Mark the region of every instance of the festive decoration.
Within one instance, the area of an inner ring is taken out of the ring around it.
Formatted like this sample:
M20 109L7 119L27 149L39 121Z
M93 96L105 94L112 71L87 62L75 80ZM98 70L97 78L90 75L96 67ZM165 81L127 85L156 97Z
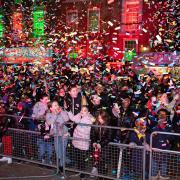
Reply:
M4 30L3 19L3 15L0 14L0 38L3 38L4 34Z
M136 52L133 50L127 50L129 51L125 51L124 56L124 61L132 61L135 56L136 56Z
M92 154L93 157L93 161L94 159L95 164L99 161L100 157L100 147L99 149L98 145L97 143L94 147L93 156Z
M33 35L35 38L44 36L44 22L45 24L44 19L44 9L43 11L44 7L42 6L40 7L35 7L33 13Z

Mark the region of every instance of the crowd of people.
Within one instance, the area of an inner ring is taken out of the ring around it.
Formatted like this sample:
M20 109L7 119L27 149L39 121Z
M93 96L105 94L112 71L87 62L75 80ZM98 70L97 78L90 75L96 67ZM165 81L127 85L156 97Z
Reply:
M14 64L12 65L2 64L0 68L0 84L1 114L11 114L21 118L13 118L8 124L9 127L18 128L34 131L40 131L43 138L38 139L37 143L40 148L39 159L43 160L44 153L48 148L48 159L50 163L52 152L52 144L55 144L55 150L59 152L60 165L62 169L63 163L62 159L64 155L63 145L66 149L68 141L62 142L62 137L74 136L72 143L76 157L76 163L79 168L86 167L77 159L84 158L91 145L95 150L102 149L101 153L103 153L103 148L111 142L130 144L132 146L143 145L145 136L147 142L146 146L148 151L149 145L149 137L152 132L156 131L180 133L180 98L178 86L179 81L174 79L172 74L162 74L159 78L152 72L140 76L135 72L130 63L125 63L121 68L117 69L105 66L107 64L100 59L93 62L88 62L88 60L69 62L63 59L60 61L55 61L51 64L44 65L24 64L20 65ZM169 150L180 150L180 144L179 139L164 135L158 134L154 137L153 147ZM156 176L158 172L158 167L162 165L161 176L167 176L167 168L165 162L161 162L154 160L154 166L157 170L152 176ZM98 169L106 168L104 161L99 159L94 153L94 164L93 173L97 173ZM107 128L101 128L101 126L110 126L124 128L134 128L134 131L130 132L125 130L111 130ZM53 135L59 133L58 145L54 142ZM80 123L91 125L98 125L94 128L77 124ZM87 141L79 141L75 138L91 139L91 143ZM74 125L62 125L69 122L74 122ZM6 123L1 120L1 124Z

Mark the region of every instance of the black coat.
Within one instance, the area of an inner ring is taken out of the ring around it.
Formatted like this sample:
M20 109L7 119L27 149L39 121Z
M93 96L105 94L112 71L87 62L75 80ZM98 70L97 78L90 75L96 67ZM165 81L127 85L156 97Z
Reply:
M91 140L92 144L95 143L99 143L101 146L102 147L106 146L111 140L111 129L102 127L92 127L91 130Z
M73 98L68 94L65 99L65 100L67 107L67 111L71 111L74 115L78 114L81 110L81 106L82 96L80 92L77 97L78 98Z

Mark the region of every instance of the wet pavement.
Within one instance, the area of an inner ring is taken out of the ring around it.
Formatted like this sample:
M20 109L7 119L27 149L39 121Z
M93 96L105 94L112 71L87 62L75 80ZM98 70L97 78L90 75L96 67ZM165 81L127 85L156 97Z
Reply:
M0 179L4 179L4 180L8 178L8 179L13 180L17 179L21 179L17 177L24 177L23 179L32 180L42 180L40 179L47 180L60 180L62 179L60 175L56 175L56 169L47 167L45 167L34 164L22 162L13 162L12 164L8 164L0 162ZM67 180L78 180L80 179L78 175L77 177L69 173L68 175L69 176L63 179ZM43 177L41 178L37 176L39 176L46 176L48 177ZM30 176L31 176L31 178L27 177Z

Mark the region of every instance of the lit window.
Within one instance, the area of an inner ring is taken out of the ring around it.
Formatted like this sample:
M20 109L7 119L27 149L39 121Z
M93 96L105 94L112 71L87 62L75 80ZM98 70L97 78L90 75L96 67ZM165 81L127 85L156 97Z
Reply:
M4 16L0 15L0 38L4 37L3 36L4 30L3 21L3 17Z
M71 27L73 29L77 29L78 27L78 11L76 10L70 10L68 11L67 12L66 17L66 21L67 25Z
M139 8L139 4L138 2L134 3L128 3L127 1L126 12L126 21L127 27L125 28L129 31L132 31L137 29L138 27L138 20Z
M136 41L130 41L132 40L128 41L125 41L125 49L130 50L135 50L136 52Z
M124 28L122 28L126 31L136 31L138 28L140 21L140 20L142 16L141 14L142 12L141 0L124 0L124 9L122 15L122 21L124 25Z
M40 37L44 35L44 22L45 24L44 19L44 10L40 10L40 9L38 10L34 10L33 15L33 31L34 37Z
M99 32L100 30L100 9L98 8L91 8L93 9L88 9L88 31L95 32Z

